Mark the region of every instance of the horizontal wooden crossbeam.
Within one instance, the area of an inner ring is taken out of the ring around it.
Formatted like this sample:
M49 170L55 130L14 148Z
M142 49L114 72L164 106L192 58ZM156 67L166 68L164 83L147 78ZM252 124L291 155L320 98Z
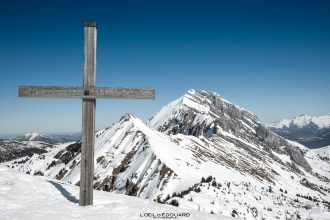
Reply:
M124 99L155 99L155 93L154 89L144 88L118 88L96 87L71 87L49 86L19 86L19 97L24 97L47 98L72 98L95 99L99 98Z

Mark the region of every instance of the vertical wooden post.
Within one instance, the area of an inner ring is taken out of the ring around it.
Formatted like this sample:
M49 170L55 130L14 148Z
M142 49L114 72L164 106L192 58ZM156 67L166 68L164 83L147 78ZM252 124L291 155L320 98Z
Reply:
M83 99L82 110L82 129L81 166L80 191L79 206L93 205L93 190L94 168L94 146L95 116L95 99ZM95 87L96 75L96 53L97 31L96 21L85 21L84 24L84 76L83 85L84 95L89 95L89 87Z
M19 97L60 98L82 98L82 130L81 163L80 186L79 206L93 205L93 191L94 169L94 148L95 116L96 98L121 98L144 99L154 99L155 96L154 89L141 89L133 88L129 89L119 88L96 88L96 57L97 35L97 26L95 21L84 21L84 72L83 87L44 86L19 86Z

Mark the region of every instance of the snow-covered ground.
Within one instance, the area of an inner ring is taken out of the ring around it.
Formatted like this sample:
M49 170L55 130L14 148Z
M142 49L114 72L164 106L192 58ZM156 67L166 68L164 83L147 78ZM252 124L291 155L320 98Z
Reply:
M166 106L146 123L129 114L124 115L120 120L109 127L96 133L94 160L94 189L135 196L149 200L135 200L129 197L97 192L96 199L109 195L114 195L110 198L129 198L129 202L138 201L142 204L155 204L151 201L173 205L196 212L214 213L218 215L233 216L250 220L279 219L330 219L329 157L327 149L313 151L298 143L287 141L264 126L255 115L224 100L218 94L190 90L186 95ZM80 185L80 154L81 142L57 146L48 153L18 159L4 164L18 171L39 176L47 176L76 185ZM77 187L61 184L68 191L76 197ZM104 203L96 201L96 208ZM211 219L208 215L203 219ZM34 204L31 209L40 204ZM161 205L156 207L171 207ZM113 207L102 205L107 208Z
M158 204L144 199L100 191L94 191L94 206L82 207L78 205L77 200L79 192L79 188L73 185L57 181L53 179L45 177L32 176L19 172L15 171L4 166L0 165L0 220L9 219L27 220L32 219L45 219L49 220L54 219L78 219L82 220L85 219L114 219L118 220L122 219L126 220L131 219L154 219L148 215L155 215L164 213L168 216L180 215L185 215L180 217L176 219L231 219L233 218L207 214L208 213L182 209L167 205Z

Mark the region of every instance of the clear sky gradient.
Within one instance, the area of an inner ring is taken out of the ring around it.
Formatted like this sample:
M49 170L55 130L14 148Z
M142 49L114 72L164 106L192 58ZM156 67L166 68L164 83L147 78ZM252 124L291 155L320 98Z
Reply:
M253 112L262 120L266 122L294 116L304 113L312 115L330 114L330 1L258 1L254 0L214 1L203 0L197 1L146 0L96 1L0 1L0 75L0 99L0 136L36 131L45 133L81 131L81 100L63 99L25 99L17 97L17 86L22 85L35 85L78 86L82 85L83 62L83 19L94 19L98 22L97 86L132 87L154 87L156 91L156 100L97 100L96 125L97 129L105 128L120 118L125 112L129 112L143 119L147 119L157 112L162 106L184 94L190 88L217 92L230 101Z

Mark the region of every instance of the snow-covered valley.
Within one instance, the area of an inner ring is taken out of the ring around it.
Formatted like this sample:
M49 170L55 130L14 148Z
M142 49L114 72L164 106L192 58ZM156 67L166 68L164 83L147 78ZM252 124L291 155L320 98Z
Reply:
M237 217L247 219L329 219L330 191L329 183L330 165L330 147L311 150L302 145L292 141L288 141L271 131L252 113L229 102L216 93L189 90L185 95L167 105L148 121L144 122L130 114L125 115L110 127L96 133L94 189L111 192L109 200L114 193L133 196L163 204L169 204L195 212ZM75 185L79 185L80 173L80 142L59 145L45 154L22 158L2 164L16 170L33 175L51 177ZM168 205L161 205L165 210Z
M300 143L310 148L318 148L330 145L330 113L325 115L317 116L312 116L304 115L298 116L292 119L284 119L280 121L275 123L269 124L270 129L287 139L295 141Z

